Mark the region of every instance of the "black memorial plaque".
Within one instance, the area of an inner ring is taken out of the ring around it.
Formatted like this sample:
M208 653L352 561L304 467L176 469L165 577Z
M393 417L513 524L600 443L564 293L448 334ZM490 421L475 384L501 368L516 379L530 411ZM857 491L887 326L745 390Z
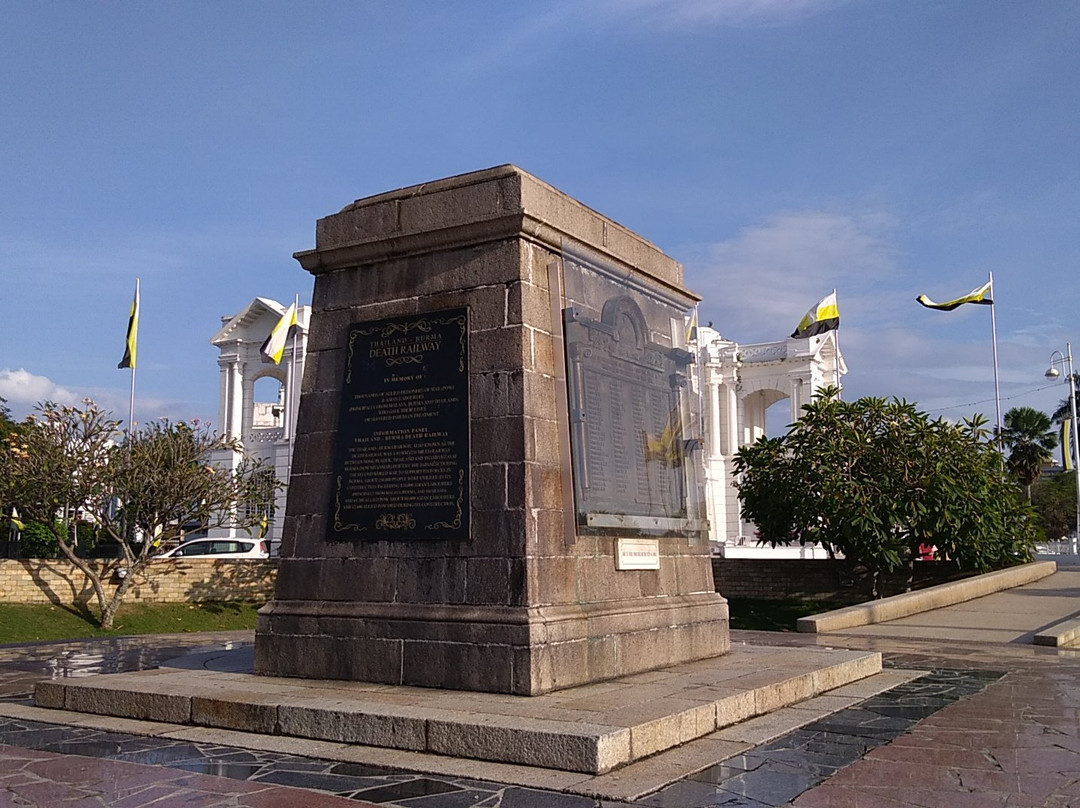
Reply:
M686 366L693 358L688 352L653 343L642 311L629 296L617 296L606 301L599 320L589 318L573 307L564 311L574 484L579 524L589 524L604 516L648 517L681 520L687 517L686 490L683 465L687 455L680 401L686 381Z
M462 308L350 325L347 336L346 366L337 437L329 540L468 540L469 532L468 309Z

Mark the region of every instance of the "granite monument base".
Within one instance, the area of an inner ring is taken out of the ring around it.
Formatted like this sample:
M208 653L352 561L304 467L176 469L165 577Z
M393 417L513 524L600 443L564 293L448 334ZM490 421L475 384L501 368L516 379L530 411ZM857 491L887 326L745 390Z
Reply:
M708 595L663 598L662 605L637 599L526 608L469 607L445 604L397 606L365 602L273 601L260 612L261 633L256 656L256 670L273 670L275 675L322 679L340 679L463 690L533 695L722 654L729 650L727 605Z

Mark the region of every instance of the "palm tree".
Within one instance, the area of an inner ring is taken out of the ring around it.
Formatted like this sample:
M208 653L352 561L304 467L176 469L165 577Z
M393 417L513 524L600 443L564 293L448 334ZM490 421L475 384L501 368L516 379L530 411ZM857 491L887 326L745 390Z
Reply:
M1057 408L1050 417L1053 422L1060 424L1071 417L1071 400L1069 396L1062 400ZM1072 379L1072 383L1077 392L1080 397L1080 373L1074 373Z
M1052 460L1051 451L1056 447L1058 439L1049 416L1042 412L1030 407L1018 407L1005 412L1004 427L1001 434L1002 441L1009 449L1007 465L1010 472L1026 489L1029 502L1031 498L1031 486L1039 477L1043 466Z

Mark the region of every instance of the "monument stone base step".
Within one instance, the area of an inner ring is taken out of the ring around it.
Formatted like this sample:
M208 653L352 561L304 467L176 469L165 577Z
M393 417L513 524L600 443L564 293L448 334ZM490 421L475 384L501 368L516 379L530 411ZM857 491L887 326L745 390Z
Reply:
M584 773L603 774L738 723L811 698L882 671L878 652L738 645L727 655L532 697L339 681L292 679L254 675L252 648L187 656L155 670L40 682L34 694L37 707L132 719L378 747Z

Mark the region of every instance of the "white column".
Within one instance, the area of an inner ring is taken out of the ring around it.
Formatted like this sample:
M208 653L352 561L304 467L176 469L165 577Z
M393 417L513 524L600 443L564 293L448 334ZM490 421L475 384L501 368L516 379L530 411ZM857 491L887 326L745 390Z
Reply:
M709 456L714 457L726 453L722 438L721 417L721 384L714 379L708 383L709 407L709 441L710 445Z
M249 435L254 426L253 420L254 410L254 379L248 379L241 371L241 386L242 392L239 398L241 403L240 412L240 421L241 427L238 435L242 440L245 435Z
M725 454L730 457L737 452L741 444L739 437L740 433L740 405L734 382L730 382L725 385L727 404L727 444L724 448Z
M239 357L231 365L230 369L229 390L229 408L227 428L227 434L230 439L242 438L243 398L243 379Z
M219 361L219 404L217 421L218 429L222 435L228 435L230 388L231 368L229 364L224 362Z

